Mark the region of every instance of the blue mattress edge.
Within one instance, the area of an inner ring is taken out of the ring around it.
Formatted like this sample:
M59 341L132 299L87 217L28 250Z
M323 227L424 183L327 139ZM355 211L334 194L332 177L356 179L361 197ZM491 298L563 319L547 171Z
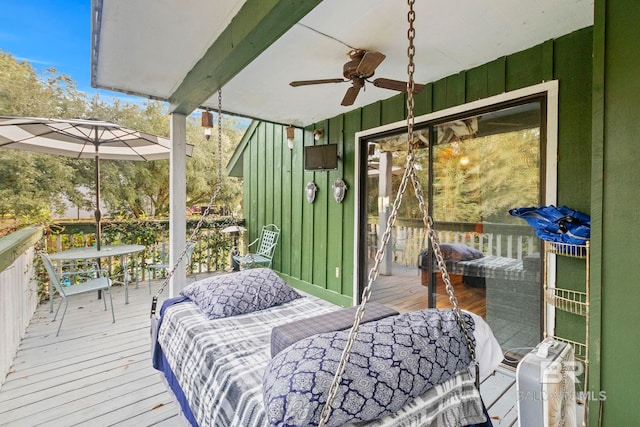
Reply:
M197 427L198 424L192 412L187 399L175 375L171 369L169 364L160 345L157 340L158 332L161 325L163 316L167 308L171 306L186 301L190 301L187 297L180 296L173 298L167 299L163 304L158 318L152 318L151 322L152 356L152 364L153 368L161 372L165 378L167 386L169 387L181 409L183 415L191 426Z

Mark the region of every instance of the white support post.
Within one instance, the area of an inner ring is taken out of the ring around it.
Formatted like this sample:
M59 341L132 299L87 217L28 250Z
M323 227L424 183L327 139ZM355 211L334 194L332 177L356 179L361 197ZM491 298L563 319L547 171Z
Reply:
M382 242L382 236L386 230L387 226L387 221L390 215L393 192L392 183L392 152L380 152L379 173L379 233L378 242ZM392 234L385 249L384 256L378 272L382 275L392 275L393 250L394 244L394 237Z
M172 113L170 120L171 147L170 154L170 219L169 230L170 248L169 265L173 266L179 254L184 248L186 240L186 116L182 114ZM176 270L169 284L169 291L170 297L176 297L186 284L186 264L183 260Z

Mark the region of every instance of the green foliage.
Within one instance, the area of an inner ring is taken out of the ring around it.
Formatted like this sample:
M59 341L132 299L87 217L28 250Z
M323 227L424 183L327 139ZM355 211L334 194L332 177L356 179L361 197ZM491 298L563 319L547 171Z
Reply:
M109 222L104 224L102 236L102 245L119 244L138 244L148 246L154 245L168 236L168 225L166 221L126 221L122 222Z
M439 145L434 148L434 219L444 221L473 222L518 223L507 214L509 209L518 206L534 205L538 203L539 179L539 131L535 128L511 132L495 134L450 144Z
M30 63L23 61L18 61L11 55L0 51L0 114L5 115L47 117L80 117L86 112L86 95L76 89L76 85L69 76L57 74L56 68L48 68L43 75L38 76Z
M225 167L233 154L235 147L242 137L242 132L238 130L236 121L232 118L223 117L222 124L222 152L219 165L218 152L218 129L216 124L212 130L212 136L209 141L204 138L202 129L196 119L192 117L187 122L187 140L195 145L192 157L187 162L187 192L188 198L187 205L207 205L211 198L217 186L218 167L221 167L222 181L221 193L216 200L216 205L221 206L234 207L241 203L242 185L234 179L227 177Z
M416 150L417 175L426 199L429 186L429 167L433 168L433 219L437 221L478 223L478 222L519 223L517 219L508 215L508 210L517 206L538 205L540 182L540 137L538 128L533 127L519 130L497 133L433 146L433 162L430 166L427 147ZM398 218L422 218L411 183L406 188ZM368 215L378 216L378 177L368 178ZM406 150L402 149L393 152L393 165L400 168L406 165ZM394 198L400 186L401 175L392 175Z
M89 99L79 91L70 77L58 74L53 68L39 76L28 62L18 61L10 55L0 51L0 115L62 118L91 117L111 121L138 130L162 136L169 137L169 117L166 105L151 100L141 105L123 103L117 98L107 101L96 95ZM0 148L0 216L20 218L22 223L37 222L63 211L65 198L82 208L91 210L95 203L95 181L93 161L46 155ZM101 165L101 194L103 215L119 218L133 218L140 219L169 216L169 161L136 162L102 160ZM187 205L206 205L216 187L218 165L217 160L217 138L206 141L197 119L190 116L187 121L187 142L195 145L193 157L187 160ZM225 118L223 125L222 193L215 204L225 206L237 206L241 197L241 185L234 180L228 180L224 168L242 134L234 120Z
M167 220L129 220L125 221L108 221L103 224L102 245L117 244L138 244L146 246L145 251L137 254L136 259L132 257L128 258L130 268L139 267L137 271L144 276L140 279L145 280L147 264L153 259L153 249L157 244L169 242L168 230L169 224ZM192 259L194 269L197 273L223 270L230 265L230 250L233 245L233 235L219 232L224 228L237 223L236 219L229 217L208 217L203 220L202 228L195 238L196 244ZM60 249L64 250L76 247L92 246L95 240L95 226L90 223L66 222L57 222L50 225L46 230L45 234L47 241L46 246L50 251ZM117 276L122 273L123 267L120 263L120 258L116 257L105 263L104 268L108 270L111 276ZM48 277L45 272L38 275L40 293L45 295L48 288ZM189 236L197 224L198 220L187 220L187 233Z
M0 215L8 215L20 218L22 222L28 222L29 218L41 218L51 212L62 208L60 193L72 200L80 201L82 197L76 188L81 184L76 178L74 163L71 159L5 149L0 149ZM42 76L38 76L29 63L16 61L13 57L0 51L0 115L24 116L77 117L83 115L85 110L85 95L77 90L75 84L68 76L58 75L55 69L49 69Z
M43 303L49 299L49 287L50 285L49 280L49 276L40 257L36 256L34 259L34 279L37 284L37 291L38 303ZM44 239L35 245L34 249L36 254L37 253L45 250Z

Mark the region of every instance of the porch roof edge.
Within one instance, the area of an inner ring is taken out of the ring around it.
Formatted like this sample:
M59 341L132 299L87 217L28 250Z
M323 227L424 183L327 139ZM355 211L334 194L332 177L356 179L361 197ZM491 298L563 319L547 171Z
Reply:
M251 137L254 134L257 127L260 122L256 120L252 120L249 126L245 132L241 140L234 151L226 167L228 177L229 176L236 177L240 178L243 177L243 159L242 155L245 149L248 144Z

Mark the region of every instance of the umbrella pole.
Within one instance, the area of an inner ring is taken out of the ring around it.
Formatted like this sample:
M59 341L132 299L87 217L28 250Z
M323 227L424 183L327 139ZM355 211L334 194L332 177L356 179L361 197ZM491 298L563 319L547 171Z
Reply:
M96 144L95 165L95 171L96 193L96 209L94 213L96 222L96 247L99 252L101 248L101 222L100 199L100 165L98 151L98 147Z
M97 130L96 128L95 159L95 171L96 193L96 209L94 213L95 218L96 222L96 245L97 251L101 251L101 222L100 199L100 171L99 150L97 140ZM99 270L101 267L101 259L99 257L97 260ZM102 292L100 289L98 292L98 299L102 299Z

